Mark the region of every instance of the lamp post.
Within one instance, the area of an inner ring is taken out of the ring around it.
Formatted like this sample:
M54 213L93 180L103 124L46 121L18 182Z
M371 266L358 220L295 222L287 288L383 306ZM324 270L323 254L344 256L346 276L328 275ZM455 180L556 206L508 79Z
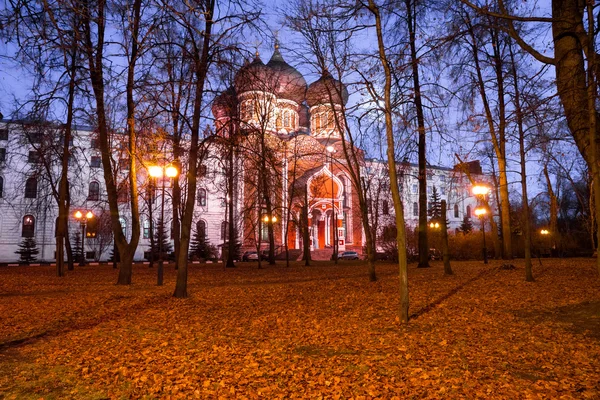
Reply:
M475 215L479 217L481 221L481 226L483 237L483 256L484 264L488 264L487 251L486 246L485 227L485 223L484 219L487 212L486 208L480 206L475 209Z
M164 232L164 217L165 195L165 176L169 178L175 178L178 174L177 168L172 165L164 165L162 166L149 166L148 171L150 176L157 179L162 177L161 198L161 216L162 226L161 228ZM162 245L163 240L162 236L159 241L159 257L158 268L157 285L162 287L163 283L164 268L163 265L164 261ZM161 236L163 233L161 231Z
M328 145L326 149L329 154L330 159L331 181L332 179L331 188L331 198L332 214L333 252L333 259L336 265L338 262L338 253L337 224L337 217L335 209L334 190L334 184L333 161L333 156L335 149L332 145Z
M91 219L95 216L91 211L86 211L88 212L78 210L74 213L74 217L80 222L81 228L81 250L80 261L79 266L85 266L85 249L84 245L85 241L85 233L87 221Z
M485 184L480 183L476 184L472 187L472 193L477 197L479 205L475 210L475 215L481 219L483 236L483 251L484 263L487 264L488 263L487 254L485 232L485 223L484 218L487 213L487 209L484 203L485 198L491 190L489 186Z
M436 230L440 228L440 226L439 222L434 222L432 221L429 226L432 229L436 229Z

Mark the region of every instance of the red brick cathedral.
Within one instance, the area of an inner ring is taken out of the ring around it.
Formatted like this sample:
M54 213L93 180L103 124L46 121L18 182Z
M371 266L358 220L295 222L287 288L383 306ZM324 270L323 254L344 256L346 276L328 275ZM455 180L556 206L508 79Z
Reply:
M233 86L215 98L212 109L216 122L217 134L232 148L235 155L231 170L235 177L232 206L243 247L254 248L260 243L262 249L273 243L280 253L286 239L289 249L302 249L303 227L307 226L311 250L324 255L332 252L334 240L338 240L338 251L349 249L361 251L363 238L357 198L351 185L343 153L341 137L344 131L344 116L341 111L348 100L348 89L327 72L309 86L302 75L285 61L276 45L271 58L265 65L257 54L254 60L241 68L235 76ZM303 217L307 205L308 224Z

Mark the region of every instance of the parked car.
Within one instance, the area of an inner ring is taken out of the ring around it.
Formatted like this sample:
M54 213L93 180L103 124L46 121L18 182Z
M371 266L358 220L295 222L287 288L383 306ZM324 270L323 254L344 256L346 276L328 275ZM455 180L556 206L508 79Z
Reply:
M245 251L242 257L242 261L258 261L258 253L255 251Z
M339 259L344 260L359 260L359 256L357 252L355 251L345 251L339 255Z
M265 249L267 250L262 250L261 253L261 260L268 260L269 258L269 249Z

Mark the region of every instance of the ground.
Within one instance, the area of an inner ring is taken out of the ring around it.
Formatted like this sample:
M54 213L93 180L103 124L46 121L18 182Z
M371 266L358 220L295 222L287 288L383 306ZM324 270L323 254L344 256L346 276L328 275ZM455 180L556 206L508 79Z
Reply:
M453 262L454 276L445 276L439 262L428 269L409 268L411 322L403 327L397 318L399 304L397 266L389 264L378 265L378 282L370 282L363 262L321 263L311 267L279 265L258 270L255 263L238 264L236 269L226 269L216 264L190 266L189 299L173 299L175 271L167 267L164 287L155 286L156 270L140 265L135 267L132 286L115 286L117 272L110 266L83 266L57 279L51 267L0 267L0 398L16 399L193 398L475 398L600 398L600 282L593 259L542 260L534 265L535 283L525 283L523 261L515 260L516 270L502 270L499 262Z

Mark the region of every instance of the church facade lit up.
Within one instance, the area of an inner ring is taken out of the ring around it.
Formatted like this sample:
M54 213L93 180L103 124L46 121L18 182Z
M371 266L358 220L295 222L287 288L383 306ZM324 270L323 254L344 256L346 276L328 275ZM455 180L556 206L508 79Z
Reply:
M214 121L214 136L221 139L212 141L200 168L192 228L221 250L233 229L244 250L269 248L272 242L277 254L282 254L285 245L299 258L306 232L314 259L329 259L336 239L339 251L354 250L362 255L365 242L357 194L346 161L342 138L346 130L343 109L349 98L347 87L326 72L309 85L300 72L286 62L277 46L267 64L258 56L240 68L229 88L216 96L211 105ZM4 119L0 121L0 262L14 262L18 257L15 253L25 238L35 238L40 251L38 260L52 262L54 258L57 209L36 153L36 146L45 141L43 134L23 140L25 124ZM107 215L108 207L97 137L93 127L77 126L70 149L69 176L72 209L89 210L97 216ZM428 198L434 190L448 203L448 219L451 229L457 228L465 218L472 218L477 201L470 193L470 183L463 169L428 166ZM389 182L384 161L362 158L363 151L356 148L363 178L368 187L367 199L370 218L377 223L377 232L395 223ZM419 219L417 165L402 162L400 182L407 226L414 227ZM160 190L149 202L146 194L140 193L140 222L142 231L135 259L142 262L150 245L151 227L157 224L157 210L163 199ZM107 260L112 252L112 237L108 228L108 233L86 238L84 255L89 261ZM120 204L122 227L127 237L131 235L131 216L128 212L128 202L125 196ZM166 206L164 226L173 224L168 183L164 200ZM69 221L70 237L75 241L80 231L80 223L72 217ZM477 163L471 171L472 178L486 180ZM125 148L117 132L112 140L118 148ZM148 180L141 169L138 179L141 188ZM127 170L118 173L126 178Z

